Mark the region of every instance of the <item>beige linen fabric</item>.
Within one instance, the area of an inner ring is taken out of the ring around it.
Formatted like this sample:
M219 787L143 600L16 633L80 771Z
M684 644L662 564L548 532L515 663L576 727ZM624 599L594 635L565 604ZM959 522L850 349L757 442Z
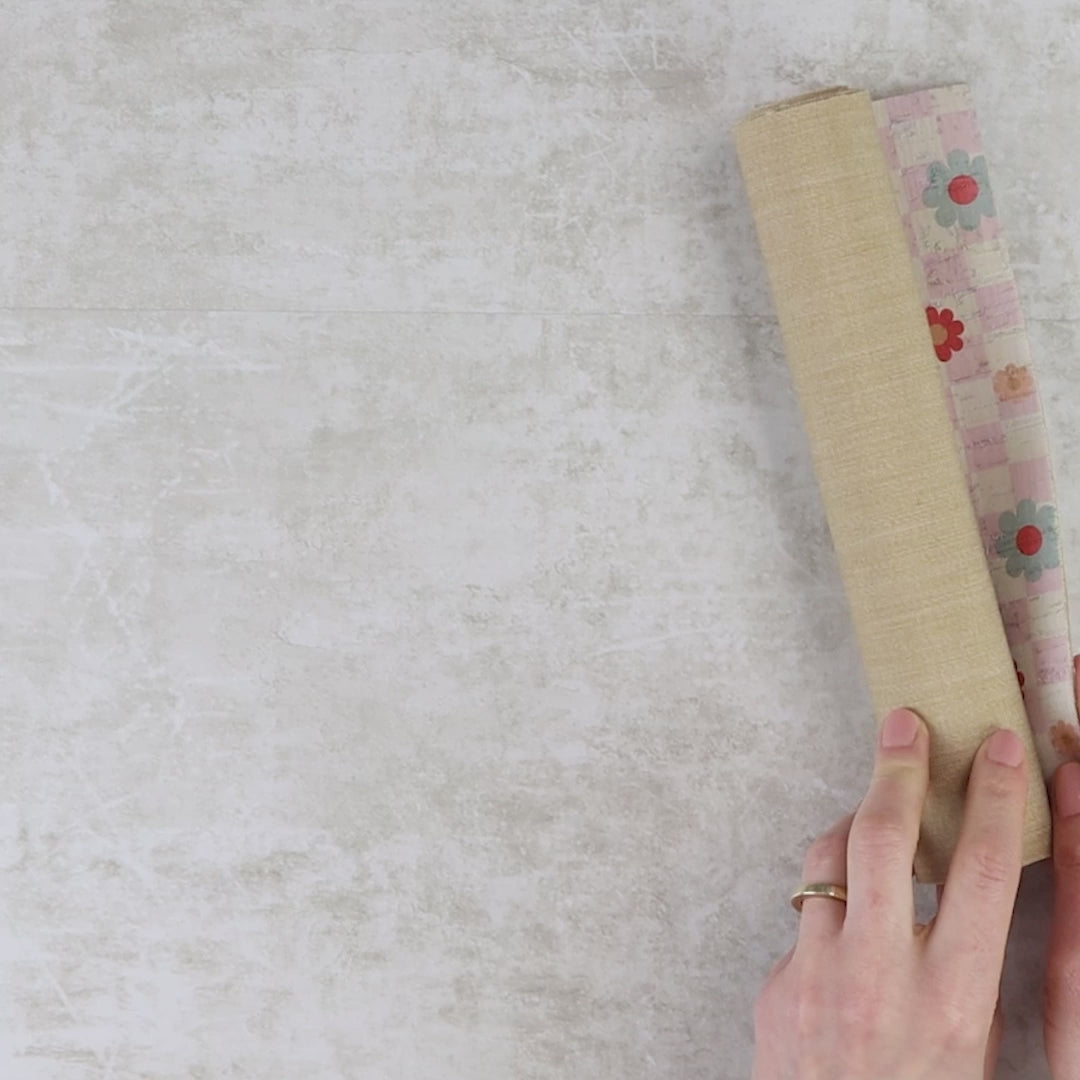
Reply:
M941 381L868 94L834 89L759 110L737 127L736 142L791 368L812 446L814 462L875 708L879 715L899 704L917 709L931 728L931 784L915 867L920 881L943 881L961 822L965 785L975 749L995 726L1018 732L1028 747L1029 788L1023 853L1028 863L1049 855L1048 802L944 399Z

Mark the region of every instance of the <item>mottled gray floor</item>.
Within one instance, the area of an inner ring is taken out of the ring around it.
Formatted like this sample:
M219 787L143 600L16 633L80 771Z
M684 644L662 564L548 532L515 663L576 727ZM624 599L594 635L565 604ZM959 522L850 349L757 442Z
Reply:
M740 1080L750 1071L749 1000L795 925L786 902L805 842L857 799L870 757L867 698L732 153L731 124L759 101L841 81L883 92L961 79L973 82L1035 344L1055 441L1067 545L1080 560L1076 359L1080 334L1075 118L1080 50L1075 0L926 4L919 0L630 0L314 2L310 0L25 0L2 11L0 245L0 735L0 1072L6 1080ZM1037 872L1026 887L1009 985L1013 1025L1001 1078L1043 1080L1037 1010L1047 891Z

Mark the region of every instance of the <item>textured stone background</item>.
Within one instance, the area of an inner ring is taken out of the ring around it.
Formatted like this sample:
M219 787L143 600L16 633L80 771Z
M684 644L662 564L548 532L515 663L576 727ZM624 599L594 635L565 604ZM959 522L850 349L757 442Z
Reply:
M0 391L0 901L0 1072L6 1080L741 1080L750 1070L752 993L794 930L786 899L807 840L856 801L869 764L869 707L731 148L732 122L760 101L841 81L885 92L962 79L973 82L1031 328L1056 447L1066 545L1080 559L1075 363L1080 333L1075 113L1080 83L1080 5L1073 0L927 4L920 0L547 0L185 0L23 0L0 12ZM1002 1078L1043 1079L1037 1013L1047 889L1038 870L1027 881L1008 983L1012 1027Z

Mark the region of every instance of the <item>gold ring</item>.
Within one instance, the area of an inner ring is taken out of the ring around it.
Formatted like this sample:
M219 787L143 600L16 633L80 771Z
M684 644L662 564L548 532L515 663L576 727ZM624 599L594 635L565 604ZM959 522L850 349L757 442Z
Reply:
M834 900L847 904L847 890L845 886L828 883L808 883L800 886L791 896L791 903L795 910L801 912L805 898L818 897Z

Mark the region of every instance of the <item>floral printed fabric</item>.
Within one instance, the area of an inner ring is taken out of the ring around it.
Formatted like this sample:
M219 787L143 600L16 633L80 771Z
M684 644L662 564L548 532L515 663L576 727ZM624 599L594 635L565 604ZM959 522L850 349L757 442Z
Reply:
M1028 367L1009 363L994 375L993 387L1000 402L1017 402L1035 395L1036 389L1034 379Z
M963 335L965 327L963 322L954 318L952 310L945 308L940 310L932 306L927 306L926 311L931 333L931 338L939 361L948 362L954 353L963 349Z
M938 359L959 449L966 464L972 501L983 533L986 554L1019 683L1045 773L1049 776L1062 760L1080 760L1080 737L1074 695L1067 605L1047 436L1015 285L991 187L991 180L967 86L954 86L881 100L873 105L918 280L922 287L929 331L928 353Z
M1005 559L1006 572L1012 577L1018 577L1022 574L1030 581L1039 581L1044 569L1060 567L1060 557L1058 548L1055 507L1051 505L1038 506L1030 499L1022 499L1015 512L1007 511L1000 516L999 525L1001 531L996 540L996 553Z
M947 228L958 222L961 228L971 230L978 226L981 216L993 217L995 213L985 157L981 155L972 160L967 152L961 149L949 151L945 162L934 161L927 170L927 184L922 196L924 205L936 209L935 220L941 226Z

